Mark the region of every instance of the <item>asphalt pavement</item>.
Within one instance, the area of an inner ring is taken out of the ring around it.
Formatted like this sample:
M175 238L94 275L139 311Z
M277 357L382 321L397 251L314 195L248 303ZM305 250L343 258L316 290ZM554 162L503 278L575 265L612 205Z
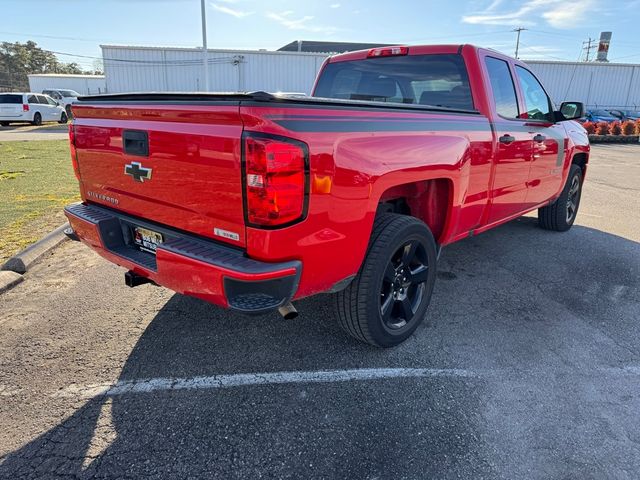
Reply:
M0 297L0 478L149 478L566 479L638 479L640 472L640 146L594 146L577 223L568 233L545 232L529 216L443 249L438 280L426 321L409 341L391 350L379 350L358 343L342 333L333 317L331 296L322 295L298 302L299 319L287 322L276 314L246 318L148 284L134 289L124 287L123 272L78 243L63 243L26 274L25 281Z
M68 125L55 123L46 123L40 126L34 126L26 124L11 124L6 127L0 126L0 142L7 141L21 141L44 140L51 140L68 139Z

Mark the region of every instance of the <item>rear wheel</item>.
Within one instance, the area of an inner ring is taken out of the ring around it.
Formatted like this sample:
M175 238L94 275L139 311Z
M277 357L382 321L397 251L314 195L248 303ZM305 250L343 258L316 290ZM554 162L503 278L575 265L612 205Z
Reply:
M68 121L67 113L63 112L59 121L60 124L66 124Z
M337 294L337 314L340 325L348 333L360 341L379 347L390 347L400 344L412 334L423 320L432 294L436 276L436 243L428 227L422 222L412 217L395 214L382 214L376 218L366 257L358 274L348 287Z
M555 202L538 210L538 218L540 227L547 230L560 231L566 231L570 229L574 222L578 212L581 197L582 181L582 169L577 165L572 165L564 188L560 195Z
M32 124L36 126L40 126L42 123L42 118L40 113L38 112L37 111L34 115L33 119Z

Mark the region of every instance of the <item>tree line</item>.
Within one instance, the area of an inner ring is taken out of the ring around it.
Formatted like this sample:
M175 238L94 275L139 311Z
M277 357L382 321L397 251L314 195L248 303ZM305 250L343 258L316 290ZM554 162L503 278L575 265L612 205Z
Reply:
M24 43L18 42L0 42L0 91L29 91L28 74L35 74L54 73L61 74L102 74L98 71L85 71L76 62L68 63L59 61L55 54L39 47L36 42L28 41Z

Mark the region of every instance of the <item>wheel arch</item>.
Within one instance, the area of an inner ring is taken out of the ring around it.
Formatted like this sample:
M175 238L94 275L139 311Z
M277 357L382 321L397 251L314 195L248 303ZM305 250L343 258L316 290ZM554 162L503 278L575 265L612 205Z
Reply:
M581 168L582 174L582 180L584 181L585 176L589 157L586 152L577 152L572 158L571 164L577 165Z
M378 212L390 212L402 214L417 218L425 223L431 231L437 243L441 244L451 217L453 202L454 187L451 178L437 177L391 186L384 191L378 200Z

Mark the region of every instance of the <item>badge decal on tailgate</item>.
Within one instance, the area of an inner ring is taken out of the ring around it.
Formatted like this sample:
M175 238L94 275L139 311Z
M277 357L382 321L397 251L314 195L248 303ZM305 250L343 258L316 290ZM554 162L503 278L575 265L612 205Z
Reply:
M214 228L214 234L218 236L236 241L240 241L240 237L239 234L225 230L217 228Z

